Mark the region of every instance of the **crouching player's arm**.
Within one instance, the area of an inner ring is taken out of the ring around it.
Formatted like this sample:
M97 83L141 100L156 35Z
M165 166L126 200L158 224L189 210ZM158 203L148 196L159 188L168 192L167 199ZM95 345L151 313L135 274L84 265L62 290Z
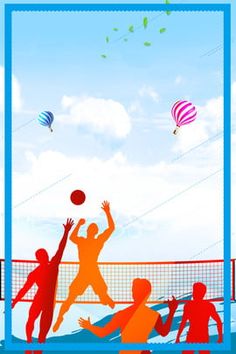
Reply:
M104 337L110 334L116 330L119 326L119 324L117 320L118 319L116 315L115 314L109 323L108 323L103 327L96 326L90 323L90 317L88 317L88 320L81 318L79 318L78 322L81 327L88 330L98 337Z
M167 302L168 304L169 310L169 314L167 319L165 323L162 322L162 318L161 315L159 315L155 325L155 330L162 336L167 336L170 331L174 315L178 306L178 302L174 296L171 297L173 298L172 300Z

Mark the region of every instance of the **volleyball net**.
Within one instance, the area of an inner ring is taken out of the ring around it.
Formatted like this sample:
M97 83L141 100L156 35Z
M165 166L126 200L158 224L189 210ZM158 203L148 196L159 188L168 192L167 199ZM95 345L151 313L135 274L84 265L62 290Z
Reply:
M171 299L173 294L178 299L189 299L192 293L192 287L195 282L203 282L207 287L207 292L205 298L212 301L219 301L223 300L224 294L224 260L199 260L195 261L159 262L104 262L98 263L99 268L108 287L108 292L115 303L120 304L132 303L132 283L134 278L146 278L152 283L152 293L147 303L157 303ZM69 287L79 270L79 263L73 262L61 262L59 269L56 302L62 302L67 298ZM12 260L12 298L14 298L25 282L30 272L34 270L38 265L38 261L22 260ZM90 285L86 290L84 294L76 299L76 303L100 303L98 296L94 292ZM231 300L235 300L235 259L231 259ZM0 260L0 271L1 279L0 300L4 300L4 281L5 275L4 260ZM35 284L24 297L22 301L31 302L37 290L37 286Z

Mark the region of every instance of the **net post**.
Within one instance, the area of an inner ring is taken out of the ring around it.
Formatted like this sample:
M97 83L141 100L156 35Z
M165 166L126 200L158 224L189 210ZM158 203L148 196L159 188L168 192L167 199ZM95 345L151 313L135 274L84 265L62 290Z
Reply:
M236 285L235 280L235 265L236 259L233 259L231 260L232 264L232 286L231 284L232 288L232 299L230 300L235 301L236 301L236 293L235 289Z

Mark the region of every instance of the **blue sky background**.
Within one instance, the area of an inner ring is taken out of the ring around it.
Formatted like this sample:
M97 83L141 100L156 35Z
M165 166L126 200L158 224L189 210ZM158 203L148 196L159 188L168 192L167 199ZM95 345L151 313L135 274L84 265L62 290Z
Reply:
M52 256L62 231L61 225L66 217L95 219L101 228L105 227L100 205L103 199L110 200L117 227L116 232L104 249L100 260L113 261L143 261L218 258L223 256L222 181L222 102L223 88L222 15L218 13L187 13L173 12L168 16L164 13L143 12L123 13L14 13L13 18L13 172L13 258L34 259L34 251L39 247L46 247ZM198 119L192 124L182 128L178 136L173 136L174 123L169 112L177 99L188 99L198 107ZM55 116L52 133L37 124L37 114L43 110L51 110ZM69 200L70 191L78 188L84 189L87 196L86 203L79 208L72 205ZM24 337L24 332L18 325L16 318L24 312L25 305L19 306L14 315L14 331L20 337ZM232 60L232 111L235 115L235 60ZM77 313L67 321L60 334L72 331L76 325ZM76 249L68 243L64 259L76 260ZM107 314L109 309L95 309L97 319ZM149 22L147 29L142 28L142 18L148 16ZM134 25L134 33L128 33L128 25ZM142 44L148 40L153 44L148 48ZM87 315L93 309L79 309ZM159 29L165 27L167 32L160 34ZM235 134L233 130L232 140L235 148ZM110 42L106 44L105 37L110 37ZM107 59L101 58L101 54L107 54ZM118 32L112 31L114 27L120 28Z
M78 210L88 216L98 215L98 207L103 199L109 199L114 206L115 216L118 226L122 226L167 199L222 168L222 147L219 139L204 149L198 149L177 162L172 161L185 152L222 131L221 99L223 86L222 51L209 58L204 55L211 46L222 42L222 13L194 13L173 12L168 16L164 13L82 13L15 13L13 17L13 71L19 88L19 107L14 111L13 126L16 130L13 140L13 166L16 176L14 182L13 203L16 207L15 218L16 232L28 233L32 227L32 223L44 229L43 225L51 224L54 230L65 209L77 218L77 211L69 202L68 193L80 184L87 194L88 202ZM220 201L222 188L221 172L212 178L219 193L211 192L207 186L208 181L182 199L178 198L169 206L163 207L163 217L159 220L161 213L152 213L129 227L128 235L131 246L137 236L146 243L143 233L152 235L148 242L158 242L155 235L158 222L163 229L163 233L173 234L165 225L167 219L172 218L174 210L178 209L182 218L172 222L183 222L187 234L195 229L197 237L201 229L186 227L186 219L183 215L191 213L193 219L200 218L199 209L205 204L199 190L205 195L205 187L213 197L206 208L215 208L211 216L218 219L218 223L206 221L200 226L210 228L220 236L222 221ZM183 132L177 138L172 135L174 123L169 112L173 103L180 98L192 100L199 108L199 118L193 125L182 128ZM45 109L55 113L54 133L49 135L47 130L39 126L36 119L39 112ZM131 254L123 255L124 241L117 241L122 235L118 228L116 240L120 245L107 250L107 258L130 258ZM73 169L72 177L34 198L32 194L43 189L71 173ZM164 252L160 252L158 258L172 258L169 248L163 245ZM146 16L150 19L147 29L142 28L142 19ZM149 258L149 249L145 247L145 255L136 254L136 258ZM127 30L130 24L134 25L134 33L129 34ZM35 120L21 130L21 125L31 119ZM142 45L146 41L153 43L149 48ZM18 241L15 246L16 258L19 251ZM165 27L167 32L160 34L159 29ZM115 27L120 28L117 33L111 30ZM109 43L104 42L107 35L110 39ZM156 259L156 250L150 257ZM122 40L125 33L128 43ZM183 250L177 257L184 257ZM176 225L183 237L184 232ZM200 238L198 249L203 245ZM112 115L113 122L107 124ZM105 53L106 59L100 57ZM22 189L21 184L28 186Z
M170 135L166 138L158 127L160 113L169 111L171 105L181 97L189 97L200 105L213 96L217 97L222 94L222 53L212 56L211 60L203 56L209 47L209 37L215 46L223 41L221 27L222 15L218 13L211 15L211 26L208 26L208 13L201 12L197 15L184 13L161 14L149 13L150 24L145 31L142 27L142 18L148 13L102 13L98 16L94 13L43 14L37 13L32 17L32 13L14 14L14 35L13 45L14 55L13 66L15 74L20 82L24 80L24 98L28 109L34 112L29 118L44 107L49 107L56 115L61 113L60 105L62 96L89 96L107 99L111 98L123 104L128 109L133 102L139 102L140 110L132 115L132 131L126 141L110 141L108 137L92 139L91 144L84 140L84 133L72 139L80 140L79 149L83 154L93 156L95 150L105 155L108 149L124 151L133 162L150 163L170 156L174 138ZM147 95L140 98L139 92L144 87L151 87L159 95L158 104ZM127 35L128 42L124 42L120 37L127 33L127 29L130 24L134 25L135 33ZM25 122L25 115L16 117L13 123L15 127ZM153 45L147 48L142 44L149 40ZM166 33L160 34L159 29L163 27L167 29ZM120 28L118 32L111 31L114 26ZM104 43L107 35L110 39L110 44ZM173 123L166 119L166 123L172 128ZM100 57L103 53L107 54L107 60ZM174 84L178 77L184 81ZM148 134L143 133L146 127ZM195 31L188 31L191 27ZM190 84L194 78L194 85ZM71 153L78 153L75 149ZM145 144L148 138L149 144ZM164 143L165 149L161 148ZM41 134L36 134L36 138Z

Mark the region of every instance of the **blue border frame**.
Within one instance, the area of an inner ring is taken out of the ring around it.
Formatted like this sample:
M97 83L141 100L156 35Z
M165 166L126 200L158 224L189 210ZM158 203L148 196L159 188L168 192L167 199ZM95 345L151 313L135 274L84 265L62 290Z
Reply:
M231 345L230 332L230 292L231 288L230 279L230 247L231 225L230 212L231 208L230 191L231 176L230 159L231 154L230 139L231 134L230 111L230 88L231 82L230 78L231 36L230 14L231 8L230 4L172 4L168 5L162 4L6 4L5 7L5 222L5 317L5 350L26 350L91 351L146 350L172 351L193 350L206 350L217 351L230 350ZM11 266L12 226L12 113L12 104L11 100L12 86L12 13L14 11L126 11L218 11L223 12L224 18L224 301L224 342L220 344L188 344L184 343L176 344L134 344L106 343L74 343L70 344L58 343L33 344L17 343L13 343L11 331L12 327L11 308L11 299L12 295L11 282L11 277L12 273Z

